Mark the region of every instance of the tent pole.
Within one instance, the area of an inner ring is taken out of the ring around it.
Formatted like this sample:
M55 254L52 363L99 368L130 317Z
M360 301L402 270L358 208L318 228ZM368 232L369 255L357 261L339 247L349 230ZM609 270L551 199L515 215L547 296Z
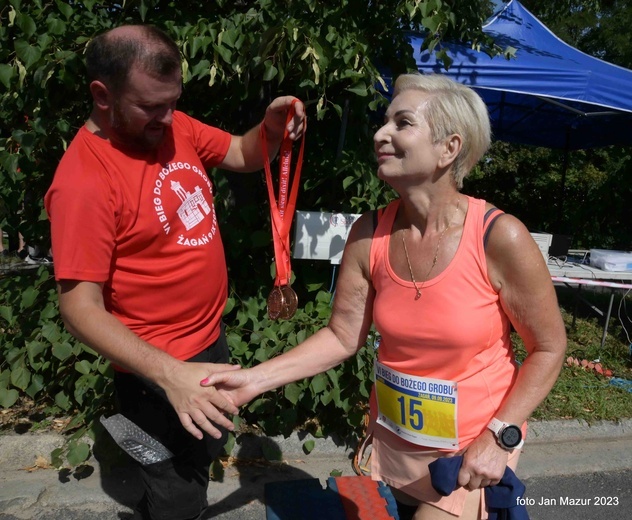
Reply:
M557 228L558 232L563 232L562 227L566 194L566 180L569 164L570 142L570 129L566 128L566 136L563 160L561 174L561 197L558 205Z

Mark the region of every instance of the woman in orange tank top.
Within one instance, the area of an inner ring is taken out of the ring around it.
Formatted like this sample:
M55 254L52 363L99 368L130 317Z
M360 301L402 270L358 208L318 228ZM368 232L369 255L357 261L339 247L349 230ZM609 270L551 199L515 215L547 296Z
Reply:
M566 346L566 336L554 289L542 255L525 226L514 217L498 211L488 203L460 194L463 180L486 151L490 142L489 118L483 101L472 89L439 75L400 75L383 124L374 137L378 177L394 188L400 198L387 206L375 225L372 211L355 221L345 248L330 324L289 352L247 370L212 375L201 384L216 385L239 406L262 392L327 370L355 354L363 346L372 322L382 337L376 362L376 381L371 401L372 477L387 482L401 505L400 517L422 520L487 518L483 489L497 485L508 467L515 468L524 438L527 418L550 391L560 371ZM430 484L429 463L458 454L463 456L454 491L447 497L440 495ZM529 355L518 369L508 336L512 325L523 340Z

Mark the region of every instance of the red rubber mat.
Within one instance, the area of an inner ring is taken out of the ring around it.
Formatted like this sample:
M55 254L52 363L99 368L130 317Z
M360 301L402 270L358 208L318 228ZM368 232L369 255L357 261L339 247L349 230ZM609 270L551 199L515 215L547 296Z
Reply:
M396 504L389 489L384 483L372 480L369 476L353 476L349 477L329 477L328 486L333 490L337 491L345 511L346 520L389 520L398 519Z

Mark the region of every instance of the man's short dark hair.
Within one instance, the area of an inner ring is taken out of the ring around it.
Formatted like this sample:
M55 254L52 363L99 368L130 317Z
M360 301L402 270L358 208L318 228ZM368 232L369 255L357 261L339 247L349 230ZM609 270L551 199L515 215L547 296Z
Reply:
M96 36L88 45L86 55L86 64L89 83L98 79L114 92L119 92L125 87L127 79L132 67L139 67L145 72L158 78L170 76L180 69L181 65L180 53L176 44L165 32L151 25L133 26L133 31L126 34L116 34L109 31Z

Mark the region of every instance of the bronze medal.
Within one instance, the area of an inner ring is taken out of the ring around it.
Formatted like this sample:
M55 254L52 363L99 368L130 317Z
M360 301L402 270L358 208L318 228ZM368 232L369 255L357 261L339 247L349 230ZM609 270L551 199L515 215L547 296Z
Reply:
M275 286L270 293L267 300L268 314L270 319L275 320L279 319L284 311L284 307L285 299L283 293L279 287Z
M296 294L294 290L289 285L285 285L280 288L284 299L283 306L283 311L280 317L284 319L289 319L293 317L297 309L298 305L298 299Z

